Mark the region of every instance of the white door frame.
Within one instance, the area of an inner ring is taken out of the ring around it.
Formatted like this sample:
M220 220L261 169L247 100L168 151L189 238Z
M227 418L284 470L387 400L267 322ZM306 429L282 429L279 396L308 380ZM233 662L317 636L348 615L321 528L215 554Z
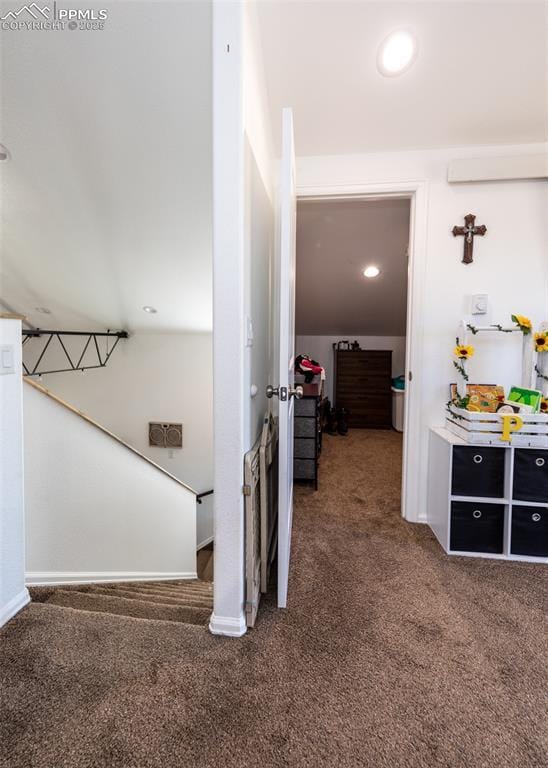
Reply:
M366 200L392 198L405 198L411 200L410 221L407 311L405 413L403 447L402 496L402 517L411 522L422 522L420 511L421 481L420 473L422 444L421 435L421 395L418 372L422 370L423 326L421 322L420 310L423 305L424 278L426 266L427 235L428 183L424 180L375 182L354 185L297 186L297 200L359 199Z

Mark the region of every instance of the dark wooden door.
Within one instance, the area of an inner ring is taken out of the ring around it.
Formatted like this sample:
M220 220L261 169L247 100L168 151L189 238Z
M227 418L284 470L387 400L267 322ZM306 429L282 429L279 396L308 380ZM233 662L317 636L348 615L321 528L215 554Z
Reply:
M356 428L392 428L391 412L392 401L391 388L392 352L387 350L337 350L336 355L336 407L348 409L348 426Z

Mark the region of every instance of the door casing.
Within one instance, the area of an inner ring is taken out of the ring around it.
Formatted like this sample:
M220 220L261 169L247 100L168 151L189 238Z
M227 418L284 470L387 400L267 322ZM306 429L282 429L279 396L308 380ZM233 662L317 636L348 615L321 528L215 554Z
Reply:
M422 404L418 372L422 369L423 331L420 314L423 303L424 280L426 265L428 182L424 180L364 183L357 185L297 186L297 200L317 201L340 200L358 200L369 201L391 198L410 199L410 220L406 343L406 366L405 413L403 441L402 494L402 517L410 522L422 522L420 511L422 494L420 469L424 464L421 453L424 449L424 442L421 438L421 418Z

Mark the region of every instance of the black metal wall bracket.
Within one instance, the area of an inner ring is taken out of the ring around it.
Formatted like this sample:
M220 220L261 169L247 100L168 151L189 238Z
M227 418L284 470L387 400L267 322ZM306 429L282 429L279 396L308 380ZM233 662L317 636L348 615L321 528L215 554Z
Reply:
M91 369L102 368L106 366L120 339L126 339L130 336L127 331L88 332L33 329L23 329L22 334L23 347L31 339L43 339L44 344L34 366L28 366L23 362L24 376L39 376L47 374L75 371L82 371ZM39 368L51 343L56 338L70 367L51 370L43 370ZM61 337L80 337L85 341L81 353L73 359ZM92 354L96 354L97 364L83 364L84 357L93 341ZM98 339L106 338L106 347L102 355ZM109 339L114 339L113 345L109 347Z

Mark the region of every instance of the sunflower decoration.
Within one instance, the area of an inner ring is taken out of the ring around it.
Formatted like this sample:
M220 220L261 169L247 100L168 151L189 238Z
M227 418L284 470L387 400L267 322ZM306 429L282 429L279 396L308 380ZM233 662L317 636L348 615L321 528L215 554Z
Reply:
M539 332L534 334L534 338L535 348L537 352L548 352L548 330L543 332Z
M530 334L532 330L532 323L530 319L523 315L513 314L511 317L512 321L517 325L524 335Z
M540 404L540 412L544 414L548 414L548 397L542 397Z
M458 343L457 344L454 349L454 355L460 360L464 361L470 359L474 355L475 351L474 347L470 345L465 345Z
M460 374L465 382L469 382L469 377L466 371L465 364L474 354L475 351L473 346L460 343L460 339L456 338L456 345L454 349L454 354L457 359L453 361L453 365Z

